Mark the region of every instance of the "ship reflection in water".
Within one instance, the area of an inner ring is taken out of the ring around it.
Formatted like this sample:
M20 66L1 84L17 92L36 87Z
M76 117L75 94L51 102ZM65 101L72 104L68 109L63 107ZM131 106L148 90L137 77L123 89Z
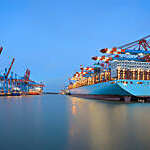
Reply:
M49 94L48 95L36 96L5 97L1 97L0 102L0 150L150 150L150 141L149 143L150 135L150 104L146 103L128 104L116 102L106 102L95 100L90 100L78 98L70 96Z
M69 126L68 149L71 150L83 149L90 150L116 150L143 149L145 150L150 149L149 138L150 140L150 132L149 127L150 123L150 119L149 115L150 111L150 104L129 104L106 102L102 102L93 100L87 100L75 97L67 96L71 103L69 105L70 111L69 116Z

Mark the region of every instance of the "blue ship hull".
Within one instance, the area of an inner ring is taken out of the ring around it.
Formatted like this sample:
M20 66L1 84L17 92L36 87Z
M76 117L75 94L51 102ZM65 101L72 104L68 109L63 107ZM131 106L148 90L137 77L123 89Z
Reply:
M93 96L91 95L98 96L102 95L105 96L116 96L120 97L125 96L130 97L128 96L143 97L150 97L150 80L114 80L116 81L111 81L99 83L92 85L85 86L77 88L72 89L69 91L71 95L86 95L87 97Z

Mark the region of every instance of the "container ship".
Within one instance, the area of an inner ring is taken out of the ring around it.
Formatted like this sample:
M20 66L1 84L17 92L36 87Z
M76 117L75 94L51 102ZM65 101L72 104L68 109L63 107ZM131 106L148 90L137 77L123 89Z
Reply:
M101 99L102 100L123 101L127 102L141 100L150 101L150 35L133 42L124 45L119 47L107 48L100 49L100 56L96 56L92 57L93 62L94 61L93 65L89 66L85 66L81 65L80 67L80 71L75 73L70 79L69 77L69 83L66 88L63 92L66 94L87 98Z

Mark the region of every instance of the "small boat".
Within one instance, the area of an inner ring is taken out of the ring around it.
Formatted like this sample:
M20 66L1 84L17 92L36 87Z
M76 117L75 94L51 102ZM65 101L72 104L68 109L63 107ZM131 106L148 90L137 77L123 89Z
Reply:
M42 93L42 88L38 87L34 87L36 88L29 89L29 90L28 94L31 95L41 95Z

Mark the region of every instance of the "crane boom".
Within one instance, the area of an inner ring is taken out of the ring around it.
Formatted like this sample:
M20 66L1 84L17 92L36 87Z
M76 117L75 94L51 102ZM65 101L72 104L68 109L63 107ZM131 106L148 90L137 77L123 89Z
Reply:
M149 47L149 43L145 40L149 38L150 38L150 35L149 35L147 36L146 36L140 39L130 43L126 44L122 46L116 48L123 49L121 48L126 48L124 49L132 47L139 45L139 50L141 46L146 50L148 49L146 47L150 48ZM144 44L144 45L143 46L143 44Z
M24 77L25 80L29 80L30 76L30 71L31 70L27 69Z
M6 78L8 78L8 76L14 63L15 59L13 57L13 59L10 66L6 75Z
M3 48L4 47L0 46L0 55L2 52Z

